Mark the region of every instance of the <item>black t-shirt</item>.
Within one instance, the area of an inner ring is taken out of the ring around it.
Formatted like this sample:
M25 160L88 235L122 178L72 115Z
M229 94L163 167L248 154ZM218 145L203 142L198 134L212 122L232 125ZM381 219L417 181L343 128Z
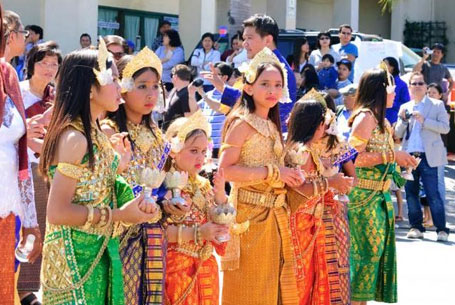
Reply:
M170 124L176 119L180 117L183 117L185 113L190 112L189 101L189 96L187 86L178 91L174 89L171 92L169 96L169 105L165 113L164 112L163 130L166 131Z

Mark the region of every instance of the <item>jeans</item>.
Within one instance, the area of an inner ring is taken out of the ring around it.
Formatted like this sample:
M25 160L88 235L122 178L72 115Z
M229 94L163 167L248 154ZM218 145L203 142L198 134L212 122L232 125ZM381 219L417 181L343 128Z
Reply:
M443 203L445 206L446 200L445 181L444 179L445 171L445 165L441 165L443 166L438 166L438 189Z
M422 224L423 219L423 215L419 198L419 181L422 179L424 190L426 194L434 224L437 229L437 232L444 231L450 233L446 225L444 204L437 186L438 184L438 167L430 167L424 154L420 155L421 161L416 170L413 170L414 181L408 181L405 186L406 197L408 208L408 215L411 228L415 228L425 233L425 229Z

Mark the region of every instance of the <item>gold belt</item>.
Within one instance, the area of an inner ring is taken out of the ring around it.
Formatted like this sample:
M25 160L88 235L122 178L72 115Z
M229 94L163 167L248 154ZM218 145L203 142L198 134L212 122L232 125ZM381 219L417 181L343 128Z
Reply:
M375 191L388 191L390 188L391 184L391 180L389 178L385 181L380 181L365 179L358 179L358 183L357 183L356 187Z
M182 244L173 246L169 246L169 250L174 250L178 252L189 256L192 257L200 259L204 261L211 257L211 256L213 252L213 248L212 244L208 243L202 246L197 245L193 243L184 243Z
M272 193L268 193L256 192L243 189L238 189L238 201L249 204L254 205L260 206L268 208L278 208L284 206L285 202L285 193L277 194Z

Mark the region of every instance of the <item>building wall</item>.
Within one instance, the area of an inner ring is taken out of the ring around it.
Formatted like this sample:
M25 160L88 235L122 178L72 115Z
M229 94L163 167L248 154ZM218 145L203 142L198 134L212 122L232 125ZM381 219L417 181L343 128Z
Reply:
M43 11L42 7L44 0L2 0L3 10L11 10L19 14L21 18L22 23L25 25L34 24L42 26L43 22Z
M376 34L388 39L390 39L391 35L391 14L387 11L382 14L380 5L378 5L378 0L361 0L359 4L359 32L371 34Z
M138 10L143 11L147 11L161 13L175 14L178 15L179 11L179 0L127 0L129 1L121 0L98 0L98 4L104 6L118 7L121 8Z
M302 28L308 30L326 30L333 27L332 20L333 12L333 2L338 0L297 0L297 7L296 28Z

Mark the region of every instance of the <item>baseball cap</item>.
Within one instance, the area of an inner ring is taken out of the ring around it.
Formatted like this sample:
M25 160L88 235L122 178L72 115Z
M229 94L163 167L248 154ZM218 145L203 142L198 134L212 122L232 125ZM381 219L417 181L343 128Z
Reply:
M350 70L352 70L352 62L350 60L346 59L341 59L338 63L337 61L337 66L344 65Z
M345 96L351 95L355 95L357 91L358 85L359 84L351 84L347 86L340 89L339 90L340 94L341 94Z

